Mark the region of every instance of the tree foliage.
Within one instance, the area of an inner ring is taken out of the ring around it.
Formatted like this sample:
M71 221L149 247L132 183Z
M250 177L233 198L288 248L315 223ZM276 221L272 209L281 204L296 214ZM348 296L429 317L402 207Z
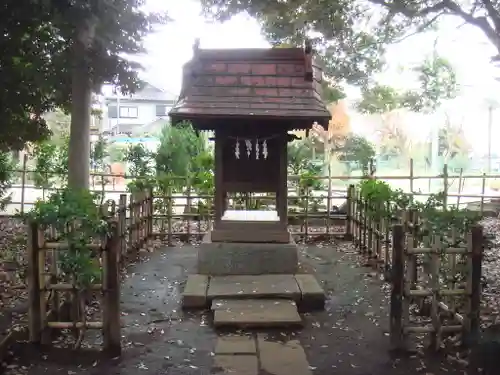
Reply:
M219 20L225 20L240 12L247 12L258 19L268 40L274 45L301 45L307 37L311 38L317 52L324 64L326 76L332 78L336 84L348 83L363 87L365 97L361 106L365 111L378 112L386 108L391 109L405 107L417 110L432 109L439 105L442 98L451 97L456 89L455 77L449 63L437 55L433 57L414 69L419 79L420 86L418 90L403 93L375 84L371 78L385 66L384 56L387 46L402 40L412 34L425 31L435 26L440 17L451 15L460 17L467 23L477 27L489 38L500 51L500 28L500 15L497 1L485 0L474 2L444 0L335 0L313 1L249 0L202 0L205 13ZM337 92L336 96L328 93L332 97L342 98L342 94Z
M369 171L370 162L374 159L375 155L375 149L373 145L364 137L354 134L350 134L346 139L344 145L340 151L341 153L339 159L345 162L352 164L358 168L361 169L364 175L368 175Z
M160 138L160 145L156 154L156 167L158 172L167 174L171 176L186 177L190 176L197 167L198 156L207 152L206 142L202 137L198 136L192 127L189 123L184 123L174 126L166 125L162 130Z
M33 176L35 187L46 189L53 188L58 184L66 185L68 173L68 155L69 141L67 136L60 142L55 142L50 139L37 142L34 146L31 155L35 160L35 170Z
M436 110L445 100L454 98L458 92L457 79L452 65L444 58L437 56L426 59L421 65L411 68L417 77L418 83L418 88L411 90L399 91L389 86L375 83L370 84L362 88L362 98L357 104L357 109L363 113L386 113L397 109L406 108L418 112Z
M0 138L0 149L22 148L25 143L49 137L50 131L42 114L57 107L74 112L72 118L72 143L70 159L80 158L84 171L72 169L72 173L88 173L87 161L89 149L88 144L83 149L85 155L79 155L76 147L88 138L77 139L88 127L91 91L99 89L102 83L107 82L119 85L122 93L133 92L141 85L138 75L139 64L127 59L127 55L137 54L143 51L142 41L145 35L152 30L154 23L164 21L163 16L146 14L143 8L144 0L83 1L63 0L33 0L23 1L5 0L0 9L3 30L0 37L0 47L2 51L0 58L0 78L2 85L0 104L3 126ZM81 134L76 131L84 127Z
M314 1L248 0L202 0L205 13L222 20L229 19L232 15L242 12L247 12L259 20L266 35L273 44L283 43L294 44L302 43L306 36L314 35L313 40L322 56L326 57L327 69L331 76L341 77L353 82L361 83L383 64L383 53L387 45L399 41L413 34L426 31L435 27L441 18L448 17L459 18L465 23L478 29L490 42L500 54L500 0L479 0L475 1L457 0L336 0Z
M380 115L381 119L380 126L378 126L376 130L380 146L379 152L384 158L389 159L396 157L398 160L405 159L407 160L410 154L412 147L412 140L405 128L404 119L402 111L392 111Z
M47 126L51 132L51 140L57 143L61 141L67 141L69 136L70 130L71 117L59 108L44 114L43 118L46 122Z
M447 114L444 125L438 130L438 150L439 156L442 156L444 161L446 162L458 156L468 158L469 151L471 150L471 145L465 135L463 127L459 124L453 123Z

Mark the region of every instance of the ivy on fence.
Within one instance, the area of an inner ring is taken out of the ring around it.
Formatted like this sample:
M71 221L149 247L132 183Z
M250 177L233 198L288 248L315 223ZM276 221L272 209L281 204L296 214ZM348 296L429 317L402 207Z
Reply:
M443 240L450 240L452 236L452 231L456 231L454 238L462 239L470 228L481 220L481 215L477 212L453 206L448 206L445 193L431 194L425 202L420 202L416 201L411 193L407 193L399 189L393 189L386 182L378 180L365 180L359 183L359 195L366 204L366 214L373 220L396 220L404 212L408 212L413 211L418 213L420 224L418 227L418 233L413 233L420 239L432 233L441 233L443 236ZM448 243L451 246L459 244Z

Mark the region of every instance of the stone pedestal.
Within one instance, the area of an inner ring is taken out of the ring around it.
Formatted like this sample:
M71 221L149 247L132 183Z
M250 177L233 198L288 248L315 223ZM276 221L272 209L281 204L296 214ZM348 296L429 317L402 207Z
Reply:
M290 234L288 243L258 243L236 242L212 242L210 232L204 238L198 250L198 274L214 276L229 275L251 275L274 274L296 274L298 267L298 248Z

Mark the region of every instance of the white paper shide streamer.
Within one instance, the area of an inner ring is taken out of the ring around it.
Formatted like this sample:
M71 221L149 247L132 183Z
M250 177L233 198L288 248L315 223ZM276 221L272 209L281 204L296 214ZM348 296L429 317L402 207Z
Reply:
M246 138L244 141L246 149L247 158L251 158L253 149L255 153L255 159L258 160L262 158L267 160L268 156L268 148L266 139L262 140L257 139L253 141ZM236 139L234 150L234 154L236 159L240 159L241 152L240 149L240 140ZM252 143L255 142L255 145Z
M236 139L235 150L235 155L236 159L240 159L240 154L239 141L240 140Z

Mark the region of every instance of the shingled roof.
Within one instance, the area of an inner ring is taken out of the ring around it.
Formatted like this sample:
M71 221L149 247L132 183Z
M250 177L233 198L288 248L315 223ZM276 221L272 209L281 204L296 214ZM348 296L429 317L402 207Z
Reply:
M312 51L311 47L305 49L297 48L200 50L195 46L193 59L185 65L182 90L178 101L169 114L174 123L182 120L213 119L249 119L272 120L276 119L289 120L302 124L302 128L309 128L313 122L318 122L326 127L331 116L321 98L322 71L312 58Z

